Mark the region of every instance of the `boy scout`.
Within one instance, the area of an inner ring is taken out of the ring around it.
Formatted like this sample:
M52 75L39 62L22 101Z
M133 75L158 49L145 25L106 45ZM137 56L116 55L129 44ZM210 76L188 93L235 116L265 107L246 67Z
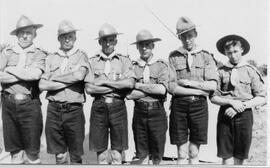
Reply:
M88 71L89 65L87 55L75 46L74 45L76 38L76 30L70 21L64 20L59 24L58 35L58 40L60 43L60 47L58 51L48 56L46 64L46 72L41 78L39 85L40 89L48 91L46 97L49 101L47 111L47 117L45 131L46 134L47 148L48 153L55 154L57 164L65 164L68 162L67 157L67 150L69 153L71 164L81 164L82 162L81 155L83 154L84 128L85 120L83 110L83 103L85 102L84 85L84 78Z
M157 60L151 51L154 49L154 42L162 40L158 38L154 38L152 34L147 30L142 30L137 33L136 40L137 41L132 44L136 44L138 50L140 54L140 58L136 61L133 62L136 78L135 89L126 97L129 99L133 99L135 103L133 121L132 125L134 136L135 145L136 151L136 157L132 160L131 164L141 164L148 159L148 154L151 157L153 164L158 164L161 162L164 152L165 143L166 139L167 123L167 118L166 113L164 107L164 101L166 100L167 86L168 88L169 73L167 64L162 60Z
M21 16L17 23L16 28L9 34L17 36L18 42L14 46L5 48L0 57L0 81L2 85L2 109L3 129L5 150L11 154L11 162L15 164L24 164L24 152L27 158L27 162L31 164L36 164L40 163L39 153L40 151L40 138L42 131L43 124L42 120L41 105L39 97L40 91L39 93L38 82L45 68L45 60L46 54L40 49L34 46L33 41L36 36L36 30L43 26L40 24L35 24L27 16Z
M250 46L247 40L240 36L236 35L229 35L220 39L216 44L218 51L229 58L228 63L218 69L219 79L218 88L211 99L212 102L221 106L218 114L217 133L217 140L218 156L223 159L223 164L231 164L233 157L235 165L243 164L244 159L248 158L249 149L251 144L252 134L253 116L251 108L264 103L265 95L263 84L264 83L259 72L252 66L245 62L241 57L245 55L249 52Z
M135 75L132 68L131 60L127 57L115 52L115 47L117 43L117 37L118 33L115 28L108 24L104 24L99 31L99 35L98 39L102 49L99 53L90 59L91 71L86 79L86 92L94 97L91 112L90 125L89 146L90 150L97 152L98 164L108 164L107 156L108 157L107 147L108 145L108 136L110 133L111 145L111 156L113 164L121 164L121 152L129 148L128 147L127 112L124 99L128 89L132 89L134 86L134 81Z
M208 110L207 97L210 92L215 90L217 85L217 79L216 64L211 53L199 48L199 47L195 42L197 35L196 26L188 17L181 17L178 21L176 26L178 38L182 41L183 46L170 53L169 57L169 61L172 72L170 76L169 91L172 95L170 121L170 135L171 143L177 145L178 155L178 164L185 164L187 155L189 155L189 164L198 164L198 156L200 145L207 143L208 115ZM189 147L188 144L188 139L189 141Z

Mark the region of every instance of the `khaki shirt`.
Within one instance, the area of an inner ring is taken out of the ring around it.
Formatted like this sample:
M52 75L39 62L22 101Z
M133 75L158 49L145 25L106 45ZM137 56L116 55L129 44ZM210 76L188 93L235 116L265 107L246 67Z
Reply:
M46 97L48 100L53 101L61 102L74 103L81 103L85 102L84 83L84 81L79 81L63 89L58 90L54 91L48 91ZM79 70L80 67L84 67L88 70L90 69L87 56L85 53L78 49L72 49L69 56L68 57L68 63L65 69L63 74L69 73L74 71ZM59 75L61 74L60 67L65 57L66 56L63 56L62 52L58 51L53 54L49 55L46 61L46 70L45 74L40 78L42 78L49 81L49 77L53 75Z
M131 60L126 56L124 56L120 54L116 54L112 57L110 62L111 64L111 68L110 72L108 76L104 73L105 63L106 60L99 54L97 54L89 59L90 64L92 73L89 70L89 73L86 78L86 82L93 82L93 80L104 79L116 80L132 78L136 79L136 76L134 72ZM109 93L101 96L108 97L117 97L124 98L128 92L127 90L117 90L112 93ZM91 95L94 96L94 97L99 95Z
M33 81L27 81L21 80L19 81L14 83L4 84L2 82L2 88L3 90L12 94L20 93L25 94L39 95L39 89L38 84L39 80ZM32 45L30 48L27 48L26 57L25 67L34 68L38 68L42 70L43 73L45 69L45 62L46 56L47 54L42 50ZM4 71L6 67L16 66L18 64L20 57L19 51L18 51L17 47L19 47L17 44L16 46L7 48L1 53L0 58L0 71Z
M219 76L218 84L218 88L214 93L215 96L218 96L226 98L238 100L243 101L249 100L257 96L260 96L265 97L266 93L264 86L264 82L260 74L253 66L249 65L245 65L237 68L237 72L239 77L239 81L236 86L232 86L230 79L232 70L234 67L226 65L219 68L218 72Z
M167 91L168 90L169 72L168 65L162 60L158 60L149 65L150 73L150 84L163 84ZM133 61L133 65L136 76L136 82L143 83L143 73L145 66L139 65L141 64L137 61ZM158 101L156 100L162 101L166 101L166 94L164 95L154 95L148 94L147 97L145 97L138 100L141 100L150 102L153 101Z
M184 79L186 79L198 81L209 81L211 80L218 81L218 76L217 72L216 63L213 57L213 55L208 52L204 50L201 50L193 54L193 61L191 67L188 66L187 59L187 51L181 47L180 48L172 52L169 56L170 74L170 81L173 87L170 88L170 89L172 93L176 86L177 88L177 80Z

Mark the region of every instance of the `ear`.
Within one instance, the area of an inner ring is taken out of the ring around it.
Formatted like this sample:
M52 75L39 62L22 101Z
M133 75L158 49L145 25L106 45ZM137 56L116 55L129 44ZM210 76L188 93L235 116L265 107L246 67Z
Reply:
M98 42L101 47L101 39L99 39Z
M155 44L156 43L152 42L152 47L150 48L154 49L155 48Z

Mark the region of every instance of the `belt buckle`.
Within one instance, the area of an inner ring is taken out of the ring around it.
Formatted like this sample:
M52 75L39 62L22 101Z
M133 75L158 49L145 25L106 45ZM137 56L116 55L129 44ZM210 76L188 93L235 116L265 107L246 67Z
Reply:
M105 100L106 103L112 103L113 102L113 98L111 97L106 97Z
M23 100L27 97L23 94L15 94L14 97L16 100Z
M195 96L191 96L191 100L194 101L195 100Z

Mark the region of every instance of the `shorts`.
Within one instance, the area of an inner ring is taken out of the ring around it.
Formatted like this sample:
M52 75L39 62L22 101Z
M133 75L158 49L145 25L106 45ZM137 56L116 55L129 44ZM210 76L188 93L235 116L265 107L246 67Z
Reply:
M165 110L162 102L154 102L155 105L151 107L147 102L141 103L135 103L133 121L132 126L134 137L136 151L136 155L139 159L143 159L146 158L150 153L152 160L162 160L163 154L164 156L164 151L166 139L166 132L168 127L166 112Z
M170 126L169 130L170 136L171 144L177 145L179 146L185 144L188 140L198 145L203 144L207 144L208 122L208 106L206 97L202 96L185 96L181 97L173 97L171 103ZM188 138L189 134L189 139Z
M80 103L74 103L63 105L65 104L54 102L49 102L47 112L47 118L46 123L45 130L47 145L47 152L51 154L57 154L64 153L68 150L71 156L70 158L76 158L70 162L76 162L80 161L80 157L84 154L83 147L83 143L85 135L85 129L84 127L85 123L85 119L83 111L83 105Z
M91 112L90 123L89 146L89 150L96 152L101 152L107 150L108 146L108 139L110 134L111 144L111 149L114 150L123 151L128 149L128 145L127 112L125 102L123 99L113 98L112 102L108 103L103 97L94 100L92 105Z
M232 119L224 115L225 110L229 107L222 106L219 111L218 117L217 130L217 146L218 152L217 156L226 159L232 157L234 157L240 159L244 159L248 158L248 155L251 144L252 136L253 117L252 110L247 108L244 112L236 114Z
M8 152L15 152L21 150L25 150L26 154L36 158L39 154L40 150L40 140L43 127L42 115L41 110L41 103L39 98L28 98L24 100L15 100L11 94L3 93L2 96L2 108L3 130L5 150Z

